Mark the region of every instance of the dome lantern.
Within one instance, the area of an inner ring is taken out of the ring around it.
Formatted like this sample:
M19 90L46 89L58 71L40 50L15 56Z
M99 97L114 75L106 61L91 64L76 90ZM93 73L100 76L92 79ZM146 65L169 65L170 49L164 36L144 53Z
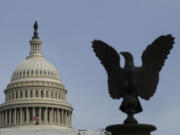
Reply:
M37 30L38 30L38 25L37 21L35 21L34 26L34 34L32 38L32 40L30 40L30 47L31 45L30 56L28 57L35 56L42 56L41 49L42 42L39 38Z

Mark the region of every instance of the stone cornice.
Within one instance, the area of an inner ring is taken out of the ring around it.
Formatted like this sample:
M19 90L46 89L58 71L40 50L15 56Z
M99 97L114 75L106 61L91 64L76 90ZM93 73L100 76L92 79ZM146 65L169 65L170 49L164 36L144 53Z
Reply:
M71 107L73 106L67 103L65 104L62 103L62 104L53 103L49 102L50 103L36 102L27 102L25 103L20 103L6 104L1 104L0 107L0 111L14 108L21 108L25 107L23 108L30 107L43 107L56 108L68 110L72 112L73 108Z
M47 89L47 88L51 88L60 89L64 91L66 94L67 92L67 91L64 86L63 84L58 84L53 82L41 81L29 81L25 82L20 82L12 84L10 83L4 91L4 92L8 92L10 90L25 88L31 87L35 87L40 88L41 86L41 88L43 87Z

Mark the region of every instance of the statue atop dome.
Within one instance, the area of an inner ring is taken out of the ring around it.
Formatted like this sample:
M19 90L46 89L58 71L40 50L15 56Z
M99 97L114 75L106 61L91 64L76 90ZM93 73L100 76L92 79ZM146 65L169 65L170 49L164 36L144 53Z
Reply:
M33 39L39 39L38 32L37 33L38 28L38 24L37 21L35 21L34 26L34 34L32 38Z

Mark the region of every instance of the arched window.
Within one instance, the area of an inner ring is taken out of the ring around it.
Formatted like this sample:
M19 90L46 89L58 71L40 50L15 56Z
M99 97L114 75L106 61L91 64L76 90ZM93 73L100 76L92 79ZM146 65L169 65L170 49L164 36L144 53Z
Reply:
M33 69L31 72L32 76L33 74Z

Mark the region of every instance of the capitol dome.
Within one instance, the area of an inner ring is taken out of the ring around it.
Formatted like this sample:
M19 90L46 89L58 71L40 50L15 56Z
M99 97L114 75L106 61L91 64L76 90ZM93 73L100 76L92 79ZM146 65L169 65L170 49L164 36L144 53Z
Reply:
M44 56L42 56L41 50L42 42L39 37L37 32L38 26L37 22L35 22L34 27L34 34L30 43L30 53L28 57L22 63L17 66L12 75L11 80L7 87L4 91L5 95L5 103L0 105L0 128L13 127L23 127L36 126L47 127L47 126L72 128L72 113L73 109L71 104L68 103L66 99L67 91L64 86L60 79L60 76L58 71L51 63L46 60Z
M18 68L15 69L11 78L11 83L13 83L19 81L31 79L34 79L49 80L61 83L60 78L60 77L59 73L55 67L42 56L36 56L32 57L31 55L27 57L28 58L16 67Z

